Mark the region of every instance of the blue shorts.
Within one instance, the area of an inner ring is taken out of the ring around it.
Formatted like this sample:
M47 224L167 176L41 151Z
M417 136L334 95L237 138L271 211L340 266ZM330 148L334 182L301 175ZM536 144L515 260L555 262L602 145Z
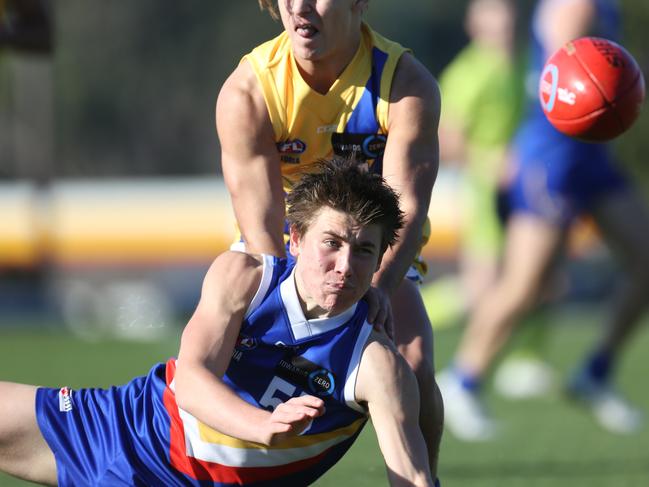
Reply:
M169 441L170 419L163 405L162 396L165 386L165 364L158 364L144 377L137 378L125 385L106 389L82 389L76 390L39 388L36 397L36 412L38 424L46 441L55 455L59 485L79 487L88 486L179 486L214 485L210 482L202 483L190 478L171 467L169 460Z
M521 212L532 213L554 224L568 226L578 214L591 211L602 197L620 191L626 191L629 186L628 181L622 172L614 163L605 144L584 143L563 135L557 131L545 120L536 119L526 122L520 129L514 141L513 146L516 162L516 175L509 190L508 201L512 213Z

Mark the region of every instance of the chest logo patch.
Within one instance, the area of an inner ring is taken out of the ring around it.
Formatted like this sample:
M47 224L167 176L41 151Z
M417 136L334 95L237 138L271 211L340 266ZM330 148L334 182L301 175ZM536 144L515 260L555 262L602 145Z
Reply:
M332 134L332 144L335 155L347 158L352 157L358 160L364 161L376 159L382 156L385 150L387 137L381 134L341 133L336 132Z
M288 140L277 143L277 148L280 153L285 154L302 154L306 149L306 143L299 139L294 139L292 140Z
M257 347L257 342L256 338L247 336L240 334L237 339L235 346L236 349L245 351L246 350L251 350Z
M330 396L335 391L336 381L334 374L322 366L318 365L299 355L286 354L278 363L275 370L276 375L287 381L300 387L304 390L310 393L320 397Z

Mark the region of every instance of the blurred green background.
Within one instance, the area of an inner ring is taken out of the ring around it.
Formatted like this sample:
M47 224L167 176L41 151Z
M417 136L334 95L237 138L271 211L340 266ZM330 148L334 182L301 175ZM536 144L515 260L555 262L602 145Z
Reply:
M440 476L444 487L643 487L649 486L649 434L645 431L633 436L616 436L601 430L581 408L565 399L559 387L540 399L512 402L489 392L487 398L501 424L502 434L493 442L469 444L457 441L447 433L443 439L440 463ZM114 340L97 343L89 343L52 329L39 328L29 331L12 329L3 331L0 341L0 359L3 380L12 380L57 387L107 386L125 382L137 375L145 374L153 364L175 354L178 346L177 327L166 339L149 344ZM547 345L547 359L563 380L574 365L576 351L582 352L596 337L596 323L600 314L597 308L573 311L562 310L548 315L545 325L552 328L551 338ZM315 485L324 487L357 486L387 486L383 463L370 425L366 429L347 455ZM644 326L643 331L632 344L621 365L619 385L639 407L649 411L649 390L645 373L649 368L649 328ZM447 363L459 337L459 328L452 328L436 332L437 363ZM0 475L0 487L16 487L29 484Z

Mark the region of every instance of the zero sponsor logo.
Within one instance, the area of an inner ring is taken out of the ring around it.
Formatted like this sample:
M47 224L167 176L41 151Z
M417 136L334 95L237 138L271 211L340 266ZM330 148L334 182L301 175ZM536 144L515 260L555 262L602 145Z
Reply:
M71 412L73 408L72 397L72 390L67 387L64 387L59 390L58 396L59 406L59 411L64 412Z
M334 374L325 368L310 361L303 356L287 353L277 364L275 370L277 376L287 381L300 387L304 390L321 397L332 395L335 389L336 383Z
M320 369L309 374L309 387L311 392L319 396L327 396L332 394L335 389L335 380L332 373L325 369Z
M377 134L368 136L364 140L362 146L363 153L370 159L374 159L378 157L384 153L387 138L383 135L375 135Z

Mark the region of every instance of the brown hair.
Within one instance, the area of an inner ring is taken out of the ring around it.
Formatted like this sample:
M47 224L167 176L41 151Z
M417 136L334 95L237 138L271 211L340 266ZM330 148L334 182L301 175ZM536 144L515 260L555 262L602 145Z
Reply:
M277 20L280 18L277 5L276 0L258 0L259 5L261 10L267 10L273 19Z
M398 230L403 227L403 213L399 207L399 198L395 191L389 187L381 175L369 171L366 166L352 160L337 159L320 161L317 172L304 175L287 197L287 219L300 235L304 235L321 207L328 207L348 214L360 225L378 224L382 229L381 251L383 252L397 240Z

